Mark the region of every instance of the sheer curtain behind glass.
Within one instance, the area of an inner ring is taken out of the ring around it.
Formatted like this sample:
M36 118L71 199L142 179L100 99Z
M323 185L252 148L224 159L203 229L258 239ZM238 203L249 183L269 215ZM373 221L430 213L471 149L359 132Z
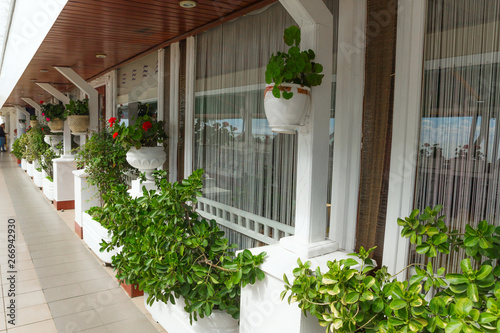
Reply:
M276 134L270 131L263 109L264 71L271 53L286 49L282 37L285 28L295 23L280 4L274 4L262 10L249 14L234 21L224 24L198 36L197 41L197 73L195 111L195 129L194 168L204 168L206 175L204 197L235 208L289 225L294 225L294 210L296 167L296 135ZM255 240L226 229L227 236L244 248L259 245Z
M422 110L420 148L417 177L415 206L422 211L427 206L444 205L443 212L451 229L464 230L466 223L474 225L485 219L500 226L500 151L500 125L498 121L500 112L500 93L499 89L500 71L500 35L500 0L433 0L428 2L428 19L425 49L425 65ZM436 259L437 263L453 270L463 257L457 256L447 261L442 257ZM422 262L425 258L417 257L409 260Z

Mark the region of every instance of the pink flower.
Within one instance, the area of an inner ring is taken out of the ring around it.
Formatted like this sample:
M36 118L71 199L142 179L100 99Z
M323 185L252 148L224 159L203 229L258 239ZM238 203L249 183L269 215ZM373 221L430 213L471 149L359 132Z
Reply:
M50 118L46 118L46 121L50 121Z
M42 113L42 116L45 116L45 113Z

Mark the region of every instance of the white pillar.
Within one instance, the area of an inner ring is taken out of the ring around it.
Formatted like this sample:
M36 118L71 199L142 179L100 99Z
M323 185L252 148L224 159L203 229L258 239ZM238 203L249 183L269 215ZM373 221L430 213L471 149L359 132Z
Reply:
M426 16L426 1L399 0L396 54L396 68L394 100L393 126L388 201L387 208L384 249L383 254L383 265L388 266L389 272L396 273L405 267L408 260L409 243L407 239L400 236L401 229L397 224L397 218L409 215L413 209L414 192L416 175L419 131L421 110L421 101L424 54L425 24ZM405 278L402 274L401 278Z
M192 37L187 38L186 57L186 81L185 122L186 126L185 127L184 170L184 177L188 177L192 173L193 163L194 133L194 124L195 102L196 65L196 39Z
M339 19L338 42L336 107L335 122L335 132L332 185L332 201L330 235L330 239L338 242L340 247L348 252L354 251L356 230L361 163L362 121L363 114L366 37L365 33L366 19L366 0L339 0Z
M30 124L30 115L26 110L25 108L18 105L14 105L17 111L17 120L16 118L17 125L18 137L26 132L26 130ZM20 126L19 119L26 119L25 128L21 128Z
M316 54L316 61L324 66L325 76L321 85L312 88L311 97L311 109L304 126L299 127L298 136L297 196L296 201L295 236L284 238L280 241L283 247L304 257L309 258L331 252L336 251L338 247L337 243L326 239L326 198L328 173L329 129L330 116L333 49L333 15L321 0L279 0L282 4L299 25L301 29L302 36L301 49L313 49Z
M178 137L178 127L179 119L178 121L179 101L179 80L180 70L179 66L180 62L180 52L179 43L175 43L170 46L171 55L170 60L170 89L169 112L168 132L169 142L168 148L169 150L168 158L169 164L169 180L172 182L177 181L177 159Z
M158 50L158 71L157 75L158 81L158 97L157 118L158 121L164 121L165 119L165 64L165 49L161 48L163 49Z

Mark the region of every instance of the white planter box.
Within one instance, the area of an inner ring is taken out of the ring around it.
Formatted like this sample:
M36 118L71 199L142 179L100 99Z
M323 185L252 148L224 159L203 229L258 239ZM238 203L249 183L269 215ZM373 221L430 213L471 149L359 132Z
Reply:
M33 180L36 186L39 187L43 187L43 181L44 177L43 176L43 172L41 171L37 171L36 168L38 165L38 163L37 163L33 166L35 167L33 173Z
M149 295L145 294L144 299L146 308L151 314L154 320L158 322L167 332L198 333L238 333L239 329L238 320L233 319L229 314L218 311L214 311L210 316L193 322L193 325L190 325L189 314L184 309L185 304L182 298L176 300L176 304L174 305L161 302L154 302L152 306L149 306L146 301Z
M27 166L27 171L26 169L28 176L33 177L34 172L34 168L33 163L29 163L28 161Z
M21 159L21 167L23 170L27 170L27 161L25 159Z
M75 221L80 227L84 227L83 226L82 214L90 208L95 206L99 206L99 202L98 197L97 188L89 185L86 181L87 175L84 170L73 170L74 180L75 209Z
M53 182L44 177L42 181L43 187L43 192L45 196L46 196L48 200L54 200L54 186Z
M98 222L94 221L90 215L86 213L82 213L83 233L83 240L87 245L96 255L101 260L106 263L111 263L112 256L119 253L121 249L115 249L109 252L101 252L100 249L101 248L100 244L103 240L107 241L111 240L108 230L101 226Z

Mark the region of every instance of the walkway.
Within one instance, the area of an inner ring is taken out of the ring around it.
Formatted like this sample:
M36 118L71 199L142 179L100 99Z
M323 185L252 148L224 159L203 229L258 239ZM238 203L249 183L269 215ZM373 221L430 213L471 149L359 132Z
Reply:
M8 153L0 153L0 277L1 284L0 333L47 333L94 332L98 333L115 332L166 332L153 321L144 308L142 297L131 300L121 288L112 276L111 269L104 267L72 230L74 215L74 210L62 213L56 212L50 203ZM11 217L15 221L15 238L15 242L9 242L8 231ZM8 249L15 245L15 266L9 267ZM15 302L15 310L8 309L11 302ZM14 318L15 326L7 323ZM10 283L9 279L15 280L14 284Z

